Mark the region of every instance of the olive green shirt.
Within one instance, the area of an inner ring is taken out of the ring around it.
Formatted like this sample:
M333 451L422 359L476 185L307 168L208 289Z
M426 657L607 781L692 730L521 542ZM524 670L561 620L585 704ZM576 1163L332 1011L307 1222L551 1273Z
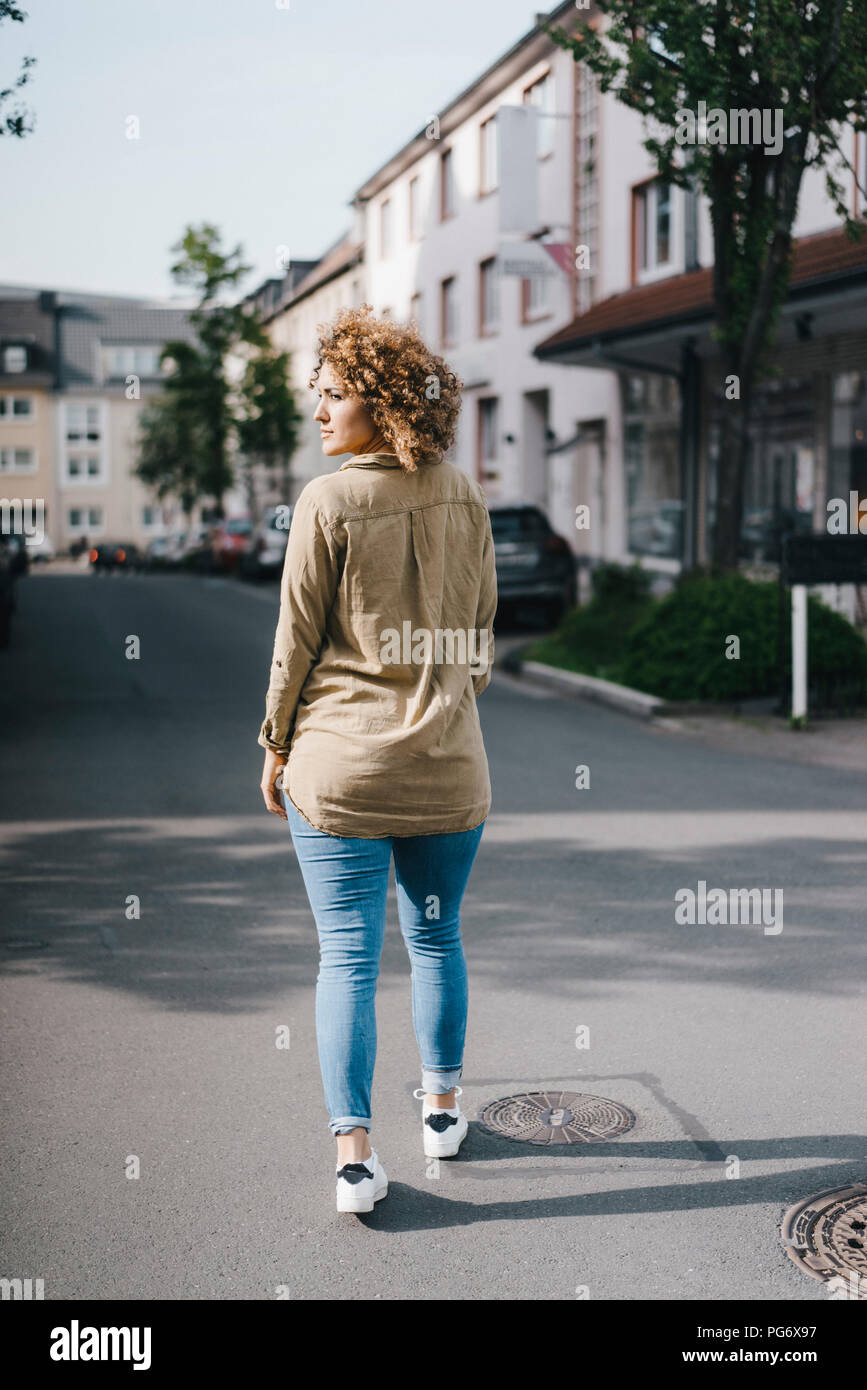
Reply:
M282 784L290 801L313 826L333 835L372 838L456 832L477 827L487 817L491 802L489 773L475 699L490 683L497 590L493 543L485 496L479 485L449 462L420 463L416 473L405 473L394 454L355 455L333 472L313 479L304 488L293 511L281 584L281 599L264 720L257 742L289 757Z

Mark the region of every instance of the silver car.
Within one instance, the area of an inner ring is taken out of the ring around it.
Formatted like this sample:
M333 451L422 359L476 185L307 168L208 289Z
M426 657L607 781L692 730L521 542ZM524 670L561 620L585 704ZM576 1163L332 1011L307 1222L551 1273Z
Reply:
M294 506L287 504L266 509L261 521L254 529L241 557L240 572L245 577L255 579L279 576L282 570Z

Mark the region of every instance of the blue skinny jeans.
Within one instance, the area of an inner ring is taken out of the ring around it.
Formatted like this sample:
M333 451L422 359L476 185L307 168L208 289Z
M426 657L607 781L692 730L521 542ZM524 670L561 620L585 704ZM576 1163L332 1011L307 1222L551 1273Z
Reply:
M319 936L320 962L315 1005L317 1043L330 1131L335 1134L371 1127L371 1092L377 1045L375 995L386 923L386 904L390 862L394 855L399 921L411 962L413 1022L422 1065L422 1087L431 1094L447 1094L461 1077L468 1005L467 971L460 930L460 908L485 823L467 831L411 837L358 838L330 835L311 826L283 793L290 831Z

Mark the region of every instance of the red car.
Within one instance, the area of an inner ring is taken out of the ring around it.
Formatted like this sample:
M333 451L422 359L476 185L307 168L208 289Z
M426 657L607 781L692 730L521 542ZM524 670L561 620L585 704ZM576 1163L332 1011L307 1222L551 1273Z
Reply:
M219 570L228 571L238 570L242 554L253 530L253 524L249 517L228 518L215 526L211 536L211 549L214 568Z

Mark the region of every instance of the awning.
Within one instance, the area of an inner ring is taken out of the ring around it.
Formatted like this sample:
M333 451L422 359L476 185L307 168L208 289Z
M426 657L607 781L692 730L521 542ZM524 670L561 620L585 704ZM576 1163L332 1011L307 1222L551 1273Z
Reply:
M636 287L598 302L575 320L537 345L533 352L538 358L567 365L606 366L678 373L683 343L690 341L698 356L716 357L719 347L710 335L714 321L711 268L704 268ZM867 236L857 243L837 229L795 241L789 296L782 312L776 340L780 345L800 339L825 337L864 329L867 318Z

